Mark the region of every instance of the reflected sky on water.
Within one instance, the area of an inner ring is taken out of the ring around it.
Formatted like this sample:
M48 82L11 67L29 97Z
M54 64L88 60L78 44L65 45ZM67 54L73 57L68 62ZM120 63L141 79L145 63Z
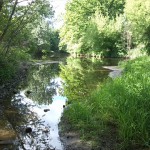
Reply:
M24 132L27 127L31 127L32 129L32 133L30 134L23 133L19 135L20 141L21 143L21 140L23 144L19 146L19 149L23 149L23 147L26 149L36 149L43 150L47 148L54 148L58 150L62 150L63 146L59 138L58 129L58 125L63 109L63 105L65 105L66 99L66 98L60 95L59 90L61 87L61 80L60 78L57 78L53 79L53 82L57 83L55 89L56 89L56 93L52 96L52 103L48 104L38 104L38 102L32 100L26 96L26 91L21 91L18 95L17 93L14 99L13 98L12 104L16 107L17 107L23 112L22 117L25 116L25 122L23 121L20 126L17 127L20 129L20 127L24 130ZM49 86L46 88L50 89Z

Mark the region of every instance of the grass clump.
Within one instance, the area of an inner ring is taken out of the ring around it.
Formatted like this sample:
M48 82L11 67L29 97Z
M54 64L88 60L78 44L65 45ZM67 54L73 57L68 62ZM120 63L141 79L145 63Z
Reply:
M104 126L109 130L108 126L108 122L115 125L118 132L118 137L121 141L120 144L121 146L117 149L144 149L145 147L150 148L150 89L150 58L145 56L137 59L131 60L124 65L125 69L123 75L119 78L114 79L113 81L109 81L105 84L92 93L91 97L86 100L86 101L78 103L78 105L76 101L72 106L70 110L69 108L67 114L66 114L72 125L74 127L81 130L88 132L90 128L90 133L97 136L102 133Z

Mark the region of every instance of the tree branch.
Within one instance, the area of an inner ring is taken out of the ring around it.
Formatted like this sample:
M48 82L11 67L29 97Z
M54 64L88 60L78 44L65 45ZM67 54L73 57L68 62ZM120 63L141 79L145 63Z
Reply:
M0 43L1 43L4 37L7 32L7 31L9 28L11 21L16 9L17 3L18 5L18 0L15 0L15 2L11 13L8 20L6 27L5 27L3 32L0 37Z

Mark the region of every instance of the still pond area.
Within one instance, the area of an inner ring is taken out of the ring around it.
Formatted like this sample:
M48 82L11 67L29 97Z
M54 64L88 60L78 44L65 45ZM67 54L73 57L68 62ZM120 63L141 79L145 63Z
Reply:
M29 150L53 150L51 149L60 150L66 150L62 143L59 136L59 129L58 125L64 108L63 108L66 103L69 99L74 100L79 99L83 99L108 77L111 71L103 66L116 66L120 60L116 59L93 60L89 59L78 59L67 57L69 58L59 60L57 59L44 61L40 61L33 63L30 69L27 79L23 85L20 85L20 88L10 101L5 104L5 111L9 124L15 132L15 137L12 143L8 145L4 145L0 144L0 149Z

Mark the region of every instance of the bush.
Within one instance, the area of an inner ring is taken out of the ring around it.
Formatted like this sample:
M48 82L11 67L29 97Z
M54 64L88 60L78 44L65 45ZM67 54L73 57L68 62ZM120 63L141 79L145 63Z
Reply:
M110 19L108 16L105 16L105 17L98 12L97 11L91 20L89 27L87 28L87 32L85 36L85 45L91 47L89 48L96 52L102 52L102 56L107 57L120 57L125 55L126 53L126 47L124 46L123 31L123 24L122 26L123 17L121 16L111 20Z
M12 79L12 78L15 74L16 73L16 69L17 65L16 62L13 62L9 60L2 55L0 57L0 81L1 85L8 81Z
M1 85L4 84L10 80L14 77L18 69L19 65L20 62L29 60L29 55L27 55L24 51L16 49L12 49L11 53L10 54L6 56L2 54L0 56L0 81Z

